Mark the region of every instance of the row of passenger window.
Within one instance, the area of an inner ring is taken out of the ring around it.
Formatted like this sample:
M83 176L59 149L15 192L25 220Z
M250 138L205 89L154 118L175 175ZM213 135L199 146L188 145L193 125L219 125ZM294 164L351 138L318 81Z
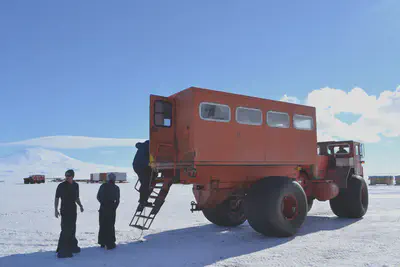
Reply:
M201 119L210 121L227 122L231 122L231 111L229 106L221 104L206 102L202 102L199 107L199 111ZM252 125L263 125L263 112L259 109L243 107L237 107L235 115L237 122L241 124ZM271 127L284 128L290 128L290 117L288 113L275 111L268 111L266 115L266 120L267 124ZM293 119L293 124L294 128L304 130L313 130L313 118L309 116L294 114Z

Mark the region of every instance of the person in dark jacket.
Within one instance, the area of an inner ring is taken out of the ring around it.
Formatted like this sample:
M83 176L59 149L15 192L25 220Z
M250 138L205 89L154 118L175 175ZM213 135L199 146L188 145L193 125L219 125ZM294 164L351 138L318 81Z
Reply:
M78 242L75 236L76 232L76 223L77 217L76 202L80 207L81 212L85 211L84 210L79 197L79 185L73 180L74 176L74 170L67 170L65 174L66 180L58 185L56 192L54 205L55 209L55 217L58 218L61 214L61 231L56 252L58 258L66 258L74 256L72 253L79 253L80 249L78 245ZM60 213L58 210L59 200L61 197L61 206Z
M139 203L140 203L139 210L146 206L152 205L148 201L149 196L151 192L150 190L150 186L152 171L151 167L149 165L149 140L147 140L143 143L138 142L136 145L137 151L132 164L134 170L138 176L139 182L140 180L141 185L139 189L140 194Z
M337 150L336 154L347 154L348 152L349 151L345 150L344 146L340 146L338 152Z
M99 223L98 244L107 249L114 249L116 246L115 229L116 211L119 205L120 201L120 191L119 187L115 183L116 176L113 172L108 175L108 182L101 185L98 191L97 195L97 199L100 203L99 216Z

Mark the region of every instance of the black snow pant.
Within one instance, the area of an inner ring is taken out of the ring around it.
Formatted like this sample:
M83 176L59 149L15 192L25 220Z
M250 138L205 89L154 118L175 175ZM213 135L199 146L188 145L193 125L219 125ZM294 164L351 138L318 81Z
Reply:
M105 206L102 205L99 210L99 227L98 240L98 244L102 245L106 245L108 247L116 243L115 231L116 209L114 205Z
M58 243L57 252L69 254L70 253L78 246L78 242L75 235L76 235L76 226L77 214L76 210L74 211L61 211L61 231Z
M140 197L139 202L142 203L146 203L151 193L150 188L151 177L152 171L150 167L143 170L135 170L138 176L138 178L141 184L140 189L139 187Z

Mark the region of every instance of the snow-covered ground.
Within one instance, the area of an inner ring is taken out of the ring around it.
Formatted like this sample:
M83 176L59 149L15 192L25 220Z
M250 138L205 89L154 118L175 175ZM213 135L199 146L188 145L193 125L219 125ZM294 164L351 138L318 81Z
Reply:
M55 252L60 230L60 220L54 217L53 199L57 183L30 185L10 183L0 183L0 267L34 266L72 266L76 267L107 266L269 266L400 266L400 258L398 254L400 246L400 186L380 186L370 187L370 205L366 216L361 220L339 219L330 211L329 202L316 202L300 232L292 238L273 238L265 237L257 233L246 223L236 228L218 227L209 223L200 212L190 213L190 202L193 198L190 186L174 185L164 205L153 224L152 229L143 233L145 242L138 242L142 232L128 226L137 204L138 193L133 190L134 183L120 184L122 201L118 210L116 226L117 232L117 250L105 251L96 244L98 227L98 206L96 195L99 185L80 183L81 197L85 211L78 214L77 235L82 252L69 259L57 259Z

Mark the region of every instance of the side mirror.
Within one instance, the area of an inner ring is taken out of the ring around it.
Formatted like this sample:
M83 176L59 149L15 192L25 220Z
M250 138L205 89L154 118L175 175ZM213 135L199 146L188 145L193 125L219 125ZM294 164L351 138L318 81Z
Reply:
M363 157L365 156L364 145L365 144L360 144L360 157L364 158Z

